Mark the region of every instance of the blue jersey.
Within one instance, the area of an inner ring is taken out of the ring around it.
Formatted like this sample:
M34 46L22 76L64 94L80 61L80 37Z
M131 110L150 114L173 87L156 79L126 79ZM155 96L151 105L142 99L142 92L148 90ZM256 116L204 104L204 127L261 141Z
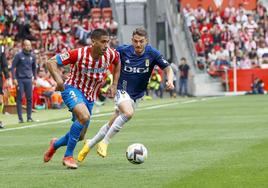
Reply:
M120 54L121 65L121 69L120 76L118 84L118 89L127 91L130 96L133 100L143 97L145 91L146 91L147 87L150 77L155 65L158 65L162 69L166 68L169 64L163 57L160 52L149 45L146 46L144 53L140 56L136 55L134 49L133 45L125 45L117 47L117 50Z

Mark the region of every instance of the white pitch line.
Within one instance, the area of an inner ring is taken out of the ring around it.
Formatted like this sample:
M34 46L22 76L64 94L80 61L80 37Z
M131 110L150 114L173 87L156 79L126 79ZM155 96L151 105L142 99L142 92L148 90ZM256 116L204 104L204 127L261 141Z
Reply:
M61 120L53 122L37 123L37 124L22 126L24 127L19 127L9 128L1 129L0 132L14 131L15 130L26 129L35 127L48 126L46 125L57 124L64 123L72 120L69 118L67 119ZM169 103L158 105L148 107L137 109L137 111L141 111L146 110L156 109L164 107L171 106L179 104L187 104L201 101L205 101L204 98L202 98L198 100L196 99L187 101L183 101L171 103ZM97 114L92 116L92 120L94 118L106 116L109 116L113 114L113 112L108 112L110 113ZM213 99L222 98L220 97L210 97L212 98L208 98L205 100Z
M39 124L28 125L21 127L9 128L1 129L0 132L12 131L17 130L30 128L34 127L38 127L45 126L53 124L65 123L66 122L71 121L71 118L69 118L67 119L61 120L53 122L37 123ZM102 114L98 114L91 117L93 118L105 116L112 115L112 113L104 113Z

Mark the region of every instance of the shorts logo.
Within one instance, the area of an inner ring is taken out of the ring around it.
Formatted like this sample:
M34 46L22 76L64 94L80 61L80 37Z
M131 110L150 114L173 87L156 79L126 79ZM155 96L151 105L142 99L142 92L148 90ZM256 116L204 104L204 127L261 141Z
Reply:
M70 54L68 52L64 52L66 53L60 54L60 57L63 62L64 61L70 58Z

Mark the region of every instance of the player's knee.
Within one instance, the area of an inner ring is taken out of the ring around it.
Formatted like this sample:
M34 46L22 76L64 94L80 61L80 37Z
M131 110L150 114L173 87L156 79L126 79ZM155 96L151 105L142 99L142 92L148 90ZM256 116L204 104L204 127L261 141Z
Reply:
M90 116L90 114L84 113L85 114L80 114L78 118L79 122L83 125L85 125L89 122Z
M130 111L124 112L124 116L129 120L133 117L134 113L134 111L132 110L128 110Z

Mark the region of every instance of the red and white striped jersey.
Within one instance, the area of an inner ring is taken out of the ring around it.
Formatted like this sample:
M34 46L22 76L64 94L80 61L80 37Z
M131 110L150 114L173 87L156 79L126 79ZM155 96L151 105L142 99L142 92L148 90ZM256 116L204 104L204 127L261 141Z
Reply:
M98 59L93 59L90 52L90 45L85 47L76 49L68 51L59 55L61 61L63 65L70 64L70 74L68 78L65 82L65 84L71 85L77 88L82 91L82 92L88 100L92 101L96 100L99 91L102 85L108 69L110 64L115 64L119 63L119 55L117 51L113 49L109 48L106 50L105 54Z

